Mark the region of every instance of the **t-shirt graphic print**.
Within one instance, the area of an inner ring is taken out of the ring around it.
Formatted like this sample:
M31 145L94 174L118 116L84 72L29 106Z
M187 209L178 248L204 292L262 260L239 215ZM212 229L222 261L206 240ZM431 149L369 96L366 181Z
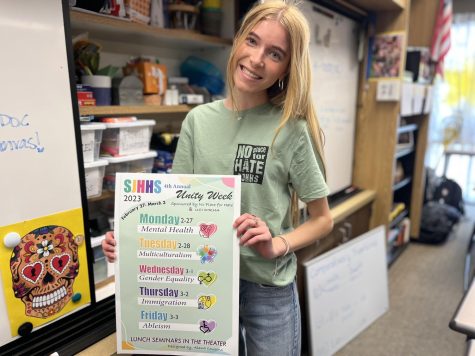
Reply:
M234 175L241 175L241 182L248 183L262 184L269 147L267 146L261 146L246 144L238 144L236 155L234 161Z

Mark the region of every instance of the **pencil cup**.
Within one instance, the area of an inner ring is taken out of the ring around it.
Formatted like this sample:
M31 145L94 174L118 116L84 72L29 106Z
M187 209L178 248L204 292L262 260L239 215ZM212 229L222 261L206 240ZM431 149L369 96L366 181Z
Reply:
M109 76L99 75L93 75L91 76L87 75L82 77L82 83L91 87L94 97L96 100L96 105L99 106L111 105L111 79Z

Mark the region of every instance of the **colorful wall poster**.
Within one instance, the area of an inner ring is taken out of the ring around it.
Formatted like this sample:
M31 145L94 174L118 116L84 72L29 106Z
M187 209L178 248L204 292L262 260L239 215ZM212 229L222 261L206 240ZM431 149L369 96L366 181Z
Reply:
M369 52L369 78L373 79L386 78L402 78L404 69L405 53L404 46L405 34L402 32L389 32L376 35L370 39Z
M138 173L118 173L116 179L115 224L117 244L116 285L117 349L119 353L163 354L196 355L236 355L238 348L239 250L239 245L232 224L240 213L240 176L144 174Z
M18 336L18 330L24 323L31 323L34 328L44 325L69 313L89 305L91 301L86 246L84 238L83 212L80 208L0 227L0 235L3 239L0 249L0 268L3 292L7 313L8 321L2 320L2 325L9 325L11 337Z

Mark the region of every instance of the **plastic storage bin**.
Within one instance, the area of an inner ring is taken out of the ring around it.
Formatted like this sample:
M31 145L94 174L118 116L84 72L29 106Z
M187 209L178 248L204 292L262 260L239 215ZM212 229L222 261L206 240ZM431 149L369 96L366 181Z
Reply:
M108 162L109 164L106 168L104 179L104 188L111 191L115 191L115 174L118 172L151 173L154 163L154 159L157 155L157 151L149 151L149 152L138 154L120 157L104 157Z
M85 169L86 193L88 198L91 198L99 196L102 194L103 183L103 179L105 171L105 167L109 164L107 160L99 160L83 164Z
M140 120L138 121L115 123L105 123L106 129L103 134L101 146L101 154L114 157L147 152L149 148L155 120Z
M103 130L107 127L103 124L97 123L88 123L84 124L81 124L81 137L82 145L83 159L85 163L92 162L98 160Z

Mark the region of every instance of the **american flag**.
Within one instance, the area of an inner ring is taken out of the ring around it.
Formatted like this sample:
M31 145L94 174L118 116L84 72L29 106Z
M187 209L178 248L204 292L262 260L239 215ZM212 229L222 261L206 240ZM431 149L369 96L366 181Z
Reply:
M452 21L452 0L440 0L437 15L431 47L431 59L436 65L436 72L443 76L443 61L450 48L450 36Z

